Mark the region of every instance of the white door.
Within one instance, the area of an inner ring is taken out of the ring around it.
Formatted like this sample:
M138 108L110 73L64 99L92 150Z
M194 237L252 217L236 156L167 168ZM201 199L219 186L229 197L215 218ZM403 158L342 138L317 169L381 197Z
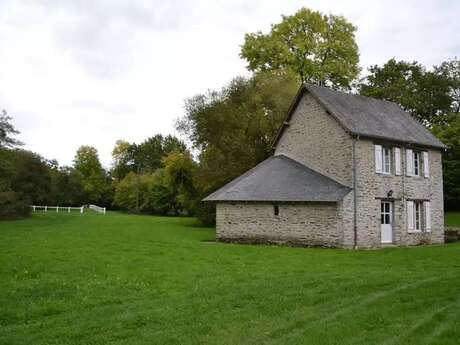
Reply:
M392 243L392 206L391 202L386 201L382 201L381 204L381 242L384 243Z

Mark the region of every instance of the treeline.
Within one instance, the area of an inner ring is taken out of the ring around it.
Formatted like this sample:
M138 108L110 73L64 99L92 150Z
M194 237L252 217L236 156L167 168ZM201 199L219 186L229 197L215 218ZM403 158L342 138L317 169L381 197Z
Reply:
M47 160L36 153L18 148L14 148L0 145L0 219L10 219L30 215L30 205L72 206L95 203L105 206L110 206L113 195L112 182L109 172L105 171L100 164L97 156L97 152L94 148L83 146L77 152L73 166L59 166L56 160Z
M59 166L55 160L47 160L35 153L18 148L21 144L10 136L18 133L10 123L11 118L4 113L0 121L0 133L4 134L0 144L0 219L16 218L29 215L31 205L44 205L77 206L85 204L92 204L139 213L180 215L184 214L191 215L195 213L193 178L197 166L183 142L172 136L157 135L148 139L139 145L118 141L113 151L114 164L108 171L102 167L96 149L89 146L82 146L77 150L72 166Z
M156 134L139 145L118 140L112 153L113 159L113 166L112 170L114 191L113 206L131 212L168 215L194 215L196 210L195 196L196 192L194 180L197 164L183 142L177 138L170 135L165 137Z
M187 138L195 155L191 154L184 142L175 137L156 135L139 144L118 140L113 151L113 164L107 171L102 168L94 148L83 146L78 150L72 167L59 167L55 162L47 161L35 154L5 147L15 145L13 138L14 128L4 124L9 142L4 141L2 152L10 163L0 169L7 169L9 178L0 183L0 193L8 193L10 199L36 203L69 204L94 203L131 212L177 215L196 215L203 223L212 224L215 218L213 206L200 203L202 198L265 159L272 153L272 141L301 83L306 82L396 102L437 135L449 148L444 154L444 194L447 209L458 209L460 205L460 60L455 57L428 68L415 61L399 61L394 58L380 66L376 64L363 73L359 66L359 53L355 38L356 27L341 16L329 15L303 8L293 15L283 17L281 22L272 26L269 33L256 32L245 35L240 55L247 63L252 75L246 78L236 77L220 90L199 94L185 100L185 114L176 124L177 130ZM41 183L31 183L32 176L41 179ZM23 169L36 173L19 173Z

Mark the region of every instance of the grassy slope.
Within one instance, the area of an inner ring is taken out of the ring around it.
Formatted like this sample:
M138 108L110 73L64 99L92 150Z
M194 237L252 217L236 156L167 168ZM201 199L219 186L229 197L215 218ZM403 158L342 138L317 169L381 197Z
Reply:
M12 222L0 222L0 344L302 344L457 344L460 337L460 245L396 248L374 251L355 251L219 244L205 241L214 239L213 230L193 227L189 219L146 217L117 214L99 215L88 213L84 215L37 215L30 219Z

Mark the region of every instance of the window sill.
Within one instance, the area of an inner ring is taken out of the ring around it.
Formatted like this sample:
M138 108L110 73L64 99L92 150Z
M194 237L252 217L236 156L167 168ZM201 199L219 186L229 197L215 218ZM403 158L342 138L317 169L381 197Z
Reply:
M411 234L422 233L422 230L408 230L408 233Z

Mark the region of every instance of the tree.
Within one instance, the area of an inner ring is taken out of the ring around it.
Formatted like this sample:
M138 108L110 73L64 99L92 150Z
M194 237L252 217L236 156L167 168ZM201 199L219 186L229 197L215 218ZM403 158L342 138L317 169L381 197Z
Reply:
M134 165L135 145L123 140L117 140L114 148L112 151L113 164L112 171L113 177L119 180L123 179L129 172L134 170Z
M104 199L104 195L107 191L107 184L105 172L100 163L97 151L95 148L88 146L81 146L77 151L74 161L74 167L77 173L81 174L81 181L83 186L83 190L85 191L88 203L96 203L100 202Z
M12 136L20 133L16 130L10 122L12 119L4 109L0 113L0 147L12 147L22 145L22 143L16 139L12 138Z
M161 167L162 163L162 159L164 155L163 150L163 136L160 134L158 134L149 138L140 144L136 146L134 155L135 163L136 168L145 172L153 172L157 169Z
M236 78L220 91L212 91L203 95L198 95L186 100L186 115L177 122L177 129L188 136L192 143L194 148L199 151L199 165L196 170L194 181L197 202L203 197L238 176L269 156L272 151L271 143L285 116L292 100L298 89L299 80L292 72L282 71L257 73L251 78ZM212 215L212 209L208 209L204 206L197 211L203 215L202 220L213 219L204 215Z
M83 205L86 201L82 178L81 174L73 168L65 166L61 167L57 166L50 166L51 185L50 200L53 204L65 206L72 206Z
M162 159L170 153L175 152L185 153L187 150L185 143L176 137L171 135L165 136L158 134L147 139L140 144L130 144L128 141L118 140L112 152L113 162L112 173L115 178L119 180L125 177L128 172L144 173L153 172L157 169L163 167Z
M152 174L137 174L133 172L129 172L123 179L116 184L113 204L130 212L139 212L146 213L153 212L150 196L150 191L153 180Z
M456 113L450 113L445 125L437 125L432 128L433 132L442 142L448 146L448 150L443 155L443 173L444 197L446 209L456 210L460 210L460 114Z
M260 32L245 34L245 40L240 53L241 57L247 60L249 71L259 71L287 69L297 73L302 82L312 83L330 86L334 88L349 88L352 81L359 75L359 55L355 37L356 28L342 16L326 15L306 8L302 8L292 16L283 16L281 22L272 26L269 35Z
M439 67L435 67L435 71L443 76L450 81L450 94L452 101L451 107L451 111L455 113L460 113L460 59L456 58L451 60L443 62Z
M369 68L369 74L359 83L358 88L361 95L377 98L384 99L398 103L402 108L409 112L422 123L429 126L429 125L442 122L445 116L451 109L452 102L451 89L451 82L444 73L436 70L432 71L427 71L423 66L416 62L396 61L395 59L391 59L382 66L375 65Z
M169 188L175 196L176 201L175 212L184 211L191 215L194 211L195 207L195 194L194 177L196 168L196 164L189 153L172 152L163 159L164 166L164 170Z
M154 213L165 215L170 214L175 215L179 214L180 206L178 205L177 190L171 186L170 181L166 173L164 167L156 170L153 176L152 184L150 190L150 194L152 206Z
M50 169L45 160L39 155L30 151L16 149L14 150L9 150L9 158L12 169L9 180L9 189L17 193L22 201L23 200L29 204L45 204L50 201L51 182Z
M177 153L188 154L188 151L184 142L176 137L171 135L167 135L163 140L162 145L163 156L166 156L172 153Z
M163 166L162 159L172 152L186 152L186 147L184 143L176 137L170 135L163 137L160 133L147 139L143 142L135 147L134 159L136 168L145 172L153 172L157 169Z

